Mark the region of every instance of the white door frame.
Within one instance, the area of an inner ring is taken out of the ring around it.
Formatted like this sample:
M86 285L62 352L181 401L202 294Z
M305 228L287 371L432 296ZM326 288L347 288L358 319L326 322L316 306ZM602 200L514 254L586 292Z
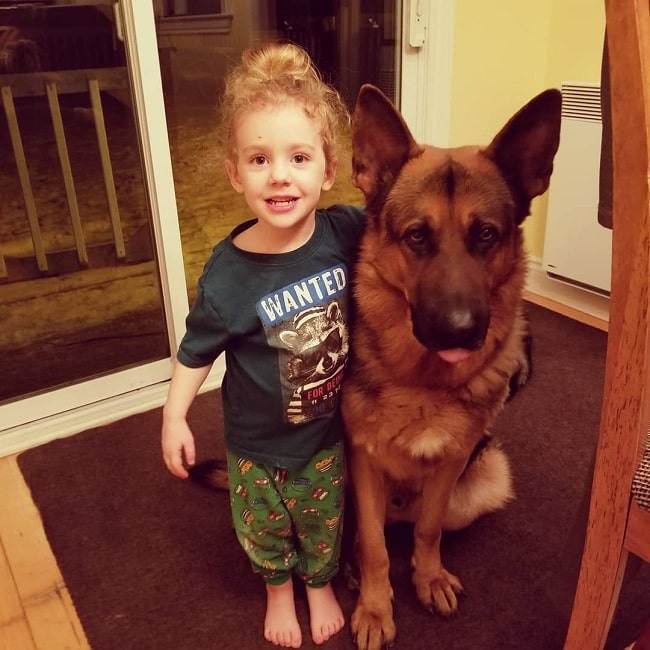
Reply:
M442 147L448 146L450 134L450 116L452 81L452 70L455 0L403 0L401 87L401 112L416 140ZM423 30L423 43L420 47L411 45L411 41L422 42L413 35L413 23L416 17L421 20Z
M172 170L165 116L152 3L141 0L119 0L116 10L122 28L133 77L134 105L142 140L145 179L149 187L157 256L159 262L163 297L171 350L175 350L183 334L188 305ZM0 457L159 406L164 402L172 365L172 357L19 400L0 407ZM403 38L401 76L402 112L416 139L445 147L449 136L449 109L451 93L451 51L453 32L453 0L404 0ZM425 30L424 43L417 48L409 44L409 18L411 10L425 11L419 19ZM225 369L220 358L203 389L219 386Z

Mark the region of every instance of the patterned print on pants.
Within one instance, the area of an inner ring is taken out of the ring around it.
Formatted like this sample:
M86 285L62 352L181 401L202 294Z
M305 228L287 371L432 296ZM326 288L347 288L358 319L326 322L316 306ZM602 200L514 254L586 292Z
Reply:
M340 443L335 446L321 451L302 469L294 471L262 464L228 453L228 463L232 516L238 540L248 555L254 571L261 574L268 584L283 584L294 571L311 587L320 587L328 583L338 571L343 518L344 486L344 460L343 447Z

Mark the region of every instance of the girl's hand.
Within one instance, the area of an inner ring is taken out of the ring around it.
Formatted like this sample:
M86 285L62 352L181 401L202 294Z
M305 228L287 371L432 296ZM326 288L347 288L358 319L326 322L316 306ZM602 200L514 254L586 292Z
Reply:
M162 449L164 462L171 473L180 478L186 478L190 475L187 470L187 466L194 466L196 458L194 438L185 418L181 419L168 421L167 419L163 419L162 435Z

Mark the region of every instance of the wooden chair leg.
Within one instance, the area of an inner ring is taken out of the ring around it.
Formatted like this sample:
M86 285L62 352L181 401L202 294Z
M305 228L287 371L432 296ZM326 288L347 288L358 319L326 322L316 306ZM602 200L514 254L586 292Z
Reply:
M628 551L623 549L621 539L617 545L622 549L619 554L611 547L604 550L602 542L608 540L607 532L594 530L593 527L588 530L573 608L564 647L564 650L600 650L604 647L617 604L623 578L627 564ZM616 540L611 540L613 547L616 548Z

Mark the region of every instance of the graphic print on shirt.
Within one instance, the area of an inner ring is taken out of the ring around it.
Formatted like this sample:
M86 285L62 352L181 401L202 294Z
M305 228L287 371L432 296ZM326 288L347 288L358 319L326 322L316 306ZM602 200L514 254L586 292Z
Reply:
M331 413L338 404L342 380L349 347L347 324L347 268L343 265L339 265L283 288L262 298L257 305L257 311L264 325L269 344L278 349L284 409L287 422L294 424L304 423Z

